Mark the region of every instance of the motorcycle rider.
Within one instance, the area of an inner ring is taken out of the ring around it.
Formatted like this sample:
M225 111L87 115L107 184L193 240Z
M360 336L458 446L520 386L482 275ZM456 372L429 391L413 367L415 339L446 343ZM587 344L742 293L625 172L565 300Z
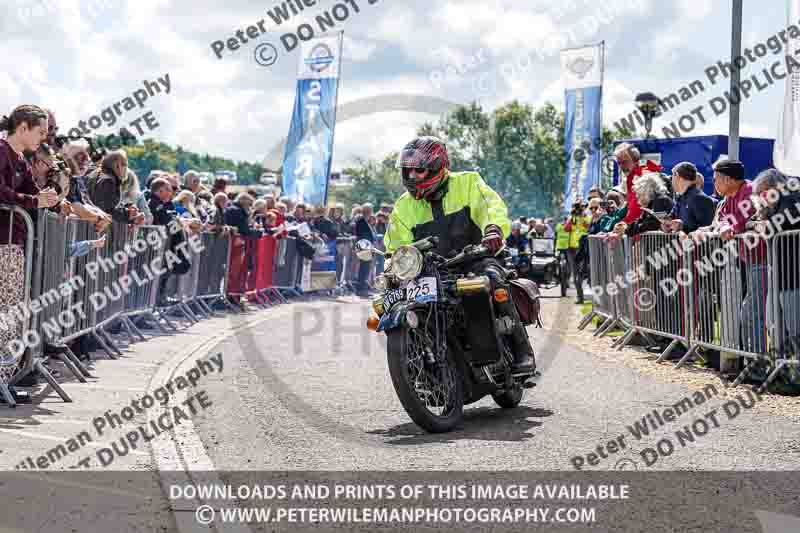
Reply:
M390 216L389 227L384 238L385 250L391 254L400 247L430 236L438 237L437 253L445 257L453 256L468 245L483 244L495 256L504 248L504 234L509 234L510 222L506 205L497 193L487 185L478 172L451 172L446 145L436 137L424 136L413 139L401 151L397 164L402 173L402 181L407 191L398 199ZM510 300L503 303L494 303L500 313L511 317L514 323L512 335L515 357L512 371L516 373L532 372L535 368L534 355L525 329L513 304ZM468 266L471 271L484 273L491 280L492 288L508 288L507 278L508 274L497 259L491 257Z
M506 240L506 246L510 248L514 248L518 250L520 254L524 253L527 249L528 244L528 240L522 232L522 223L516 221L511 224L511 234Z
M540 220L536 220L529 235L528 235L530 239L545 239L549 238L547 235L547 228L545 224Z

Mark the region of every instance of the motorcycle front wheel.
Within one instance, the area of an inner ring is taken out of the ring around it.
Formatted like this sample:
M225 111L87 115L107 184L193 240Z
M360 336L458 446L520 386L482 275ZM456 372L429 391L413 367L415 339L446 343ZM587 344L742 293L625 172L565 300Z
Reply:
M433 348L416 329L402 327L387 333L388 362L389 370L395 391L406 412L414 422L428 432L439 433L450 431L461 421L463 412L463 389L462 378L451 353L448 348L445 364L432 365L425 361Z

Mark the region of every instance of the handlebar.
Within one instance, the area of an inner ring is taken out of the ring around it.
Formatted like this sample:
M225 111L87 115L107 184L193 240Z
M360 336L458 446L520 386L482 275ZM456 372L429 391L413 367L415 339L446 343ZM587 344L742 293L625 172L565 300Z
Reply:
M429 236L413 243L410 245L416 248L421 252L425 252L430 250L434 248L438 245L439 241L438 237L434 236Z
M475 246L468 246L460 253L454 257L445 261L441 265L442 267L447 268L451 267L470 259L476 259L482 256L484 256L490 253L489 249L483 245L479 245Z

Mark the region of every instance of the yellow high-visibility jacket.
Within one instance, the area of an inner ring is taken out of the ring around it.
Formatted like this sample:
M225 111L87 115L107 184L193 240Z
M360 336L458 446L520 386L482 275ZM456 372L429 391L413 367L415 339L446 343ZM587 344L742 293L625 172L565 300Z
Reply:
M504 240L510 233L510 221L505 203L496 192L487 185L479 173L468 171L450 173L447 184L447 191L440 200L431 202L425 199L417 200L406 192L398 199L390 216L389 225L384 237L384 242L387 252L392 253L400 247L430 236L437 236L439 240L436 253L447 257L452 251L460 251L464 246L480 243L485 229L488 225L497 225L503 233Z
M580 240L582 236L587 234L592 218L591 216L579 216L575 217L571 217L572 222L569 240L569 248L577 249L580 245Z
M570 246L570 234L564 230L564 224L563 223L556 225L556 249L559 251L568 249Z

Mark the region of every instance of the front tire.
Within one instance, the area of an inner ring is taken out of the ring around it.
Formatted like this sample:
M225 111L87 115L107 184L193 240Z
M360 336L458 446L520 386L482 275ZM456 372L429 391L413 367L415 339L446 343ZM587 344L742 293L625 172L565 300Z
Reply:
M404 327L387 332L387 351L389 371L395 391L406 412L415 423L430 433L440 433L452 430L462 419L464 402L462 377L454 360L450 349L447 350L446 369L431 370L424 361L425 352L428 348L416 330ZM442 379L443 374L447 379Z

